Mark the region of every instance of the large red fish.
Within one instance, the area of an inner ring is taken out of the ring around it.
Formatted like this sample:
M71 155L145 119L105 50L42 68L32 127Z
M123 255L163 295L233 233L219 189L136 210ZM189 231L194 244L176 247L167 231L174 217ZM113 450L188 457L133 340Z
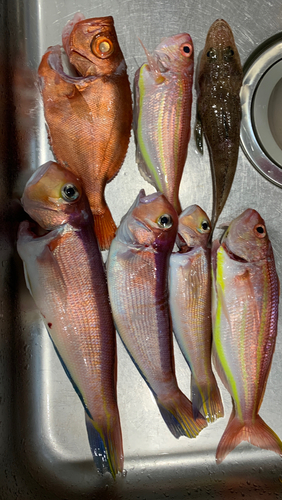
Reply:
M105 274L101 256L93 229L93 220L87 199L76 176L68 170L53 162L48 162L33 175L26 186L22 200L25 211L44 229L43 235L35 229L38 225L25 221L20 226L18 240L18 251L24 263L26 283L42 316L47 329L64 368L81 400L85 410L86 422L90 446L97 469L101 472L110 471L114 476L123 470L123 454L122 439L116 393L116 345L115 332L109 302Z
M255 446L274 451L282 456L282 443L278 437L258 414L264 395L276 341L278 316L279 284L272 248L263 219L255 210L248 209L230 224L221 242L214 242L213 251L214 292L213 297L213 350L216 369L232 398L233 408L228 424L218 446L216 454L217 461L221 462L241 441L248 441Z
M126 154L130 136L132 117L132 105L131 92L124 59L117 38L112 17L85 19L78 15L63 31L63 43L70 62L76 70L78 76L70 76L65 73L62 66L60 46L50 47L44 55L38 70L41 91L43 99L45 118L47 123L49 140L52 150L58 162L72 171L81 178L94 217L95 229L101 250L108 248L116 230L115 224L104 197L105 185L118 173Z

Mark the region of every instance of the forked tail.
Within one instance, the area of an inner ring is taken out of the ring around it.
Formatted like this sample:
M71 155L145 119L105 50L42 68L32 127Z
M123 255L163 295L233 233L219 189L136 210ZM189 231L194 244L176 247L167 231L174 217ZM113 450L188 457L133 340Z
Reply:
M191 381L191 389L193 412L194 418L196 418L199 412L205 416L208 422L214 422L216 419L224 416L224 411L220 393L218 386L215 379L208 384L199 384L196 380L192 374Z
M199 434L201 430L207 426L206 420L199 412L196 418L194 420L191 401L179 390L169 399L163 400L157 399L157 403L161 414L171 433L177 438L181 436L186 436L190 438L194 438Z
M123 453L122 436L119 418L112 419L112 422L106 422L104 428L98 428L94 421L85 412L86 425L90 447L97 470L101 473L110 472L114 478L118 472L123 472L123 459L124 461Z
M274 432L262 419L259 415L257 415L254 422L242 422L232 413L227 426L219 443L216 453L216 459L217 463L221 463L229 453L243 441L248 441L253 445L264 449L273 451L282 456L282 443L278 436Z
M111 243L115 235L117 228L110 211L107 205L105 205L105 209L103 213L97 214L93 213L94 223L94 230L101 250L105 250L109 249Z

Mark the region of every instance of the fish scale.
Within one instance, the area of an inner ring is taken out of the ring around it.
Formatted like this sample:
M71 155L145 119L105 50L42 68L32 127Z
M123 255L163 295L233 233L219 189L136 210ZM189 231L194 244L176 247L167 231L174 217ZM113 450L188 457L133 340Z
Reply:
M164 193L179 214L181 210L178 193L183 170L187 155L188 144L190 137L190 128L194 58L192 41L190 35L183 33L163 40L151 56L145 49L148 63L142 65L136 73L134 81L134 118L133 122L136 146L136 159L141 175L158 190ZM181 49L184 44L190 49L189 54L183 55Z
M224 414L220 393L211 366L211 348L212 334L210 310L211 304L210 250L207 245L211 229L209 219L203 210L196 205L192 205L183 211L179 217L178 233L184 243L180 251L172 254L170 258L169 277L169 302L173 328L174 333L181 350L191 370L191 389L192 401L194 416L200 411L208 420L212 422Z
M258 414L263 398L269 373L276 340L278 315L279 287L272 248L266 232L264 221L255 210L248 209L231 223L223 237L221 244L217 241L213 245L213 318L213 350L215 365L219 375L232 398L233 408L228 424L218 446L216 454L217 461L221 462L240 442L245 440L256 446L274 451L282 456L282 444L279 438L266 424Z
M60 45L50 47L43 56L38 71L40 88L43 100L45 119L47 123L49 143L55 157L60 164L67 167L80 178L89 200L95 224L95 230L101 249L108 249L115 232L116 226L105 200L104 193L105 187L119 171L126 155L130 137L132 120L132 103L131 92L124 59L117 38L112 17L85 19L81 15L77 16L63 30L63 44L71 63L77 71L78 76L67 75L62 68ZM102 56L93 49L93 43L103 36L112 44L113 52Z
M41 314L58 356L84 407L89 443L98 472L110 471L114 477L123 470L123 449L116 390L116 343L114 326L110 308L104 266L93 228L93 221L89 205L77 178L68 170L53 162L49 162L38 170L26 185L22 200L25 211L42 227L48 232L43 236L38 236L33 224L26 221L20 225L18 239L18 251L24 263L25 273L27 285ZM77 197L73 200L66 200L63 195L64 186L70 186Z
M177 213L161 193L155 193L146 197L142 189L133 205L123 219L110 248L107 264L107 274L110 300L116 328L130 356L154 395L161 414L172 434L177 438L183 435L194 438L207 424L200 413L193 419L192 404L180 390L177 384L174 367L172 335L168 306L168 293L167 274L170 254L173 248L177 227ZM161 225L162 216L171 222L167 228Z

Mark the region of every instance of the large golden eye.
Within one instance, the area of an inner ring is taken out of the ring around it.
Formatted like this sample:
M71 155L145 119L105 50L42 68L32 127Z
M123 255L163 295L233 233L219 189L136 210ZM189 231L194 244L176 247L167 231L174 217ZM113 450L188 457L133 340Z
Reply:
M102 35L98 35L92 40L91 47L93 54L102 59L108 58L112 54L114 50L114 46L112 41L108 38L107 37Z
M163 214L158 218L157 223L160 228L167 229L171 228L173 224L173 220L171 216L168 214Z
M63 186L61 190L61 194L64 200L70 202L76 201L79 198L80 194L77 188L74 184L70 183L68 183Z

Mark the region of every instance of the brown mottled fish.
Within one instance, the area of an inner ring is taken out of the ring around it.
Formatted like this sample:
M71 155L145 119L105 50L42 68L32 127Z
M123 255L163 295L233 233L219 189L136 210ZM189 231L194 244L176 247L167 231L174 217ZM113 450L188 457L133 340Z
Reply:
M211 422L224 415L224 411L218 386L211 365L212 326L211 319L211 251L208 245L211 229L211 224L205 212L198 205L192 205L184 210L179 217L178 232L178 244L180 248L179 252L172 253L170 258L169 275L169 302L174 333L183 354L191 370L191 391L194 416L200 411Z
M49 48L43 57L38 72L41 92L43 99L45 118L47 123L49 140L54 155L58 162L72 171L81 179L88 198L94 219L96 235L101 249L108 248L117 228L104 198L105 186L118 172L124 160L129 142L132 119L132 103L131 92L124 58L118 42L112 17L86 19L77 14L72 22L67 24L63 32L63 44L70 62L77 72L77 76L70 76L64 72L61 57L61 47L57 45Z
M117 330L128 352L154 395L161 414L169 429L176 438L184 435L193 438L208 424L199 412L193 419L192 404L180 390L176 380L172 344L172 334L168 303L168 282L167 278L169 259L176 238L178 217L175 210L162 193L155 193L147 197L142 189L135 202L123 219L110 248L107 264L107 271L110 301Z
M213 183L213 192L212 227L214 227L225 204L231 188L237 164L239 144L241 112L240 99L239 95L243 76L239 55L230 26L222 19L218 19L212 24L207 35L206 43L201 55L197 72L197 79L196 83L198 96L197 105L197 122L195 132L198 149L203 152L202 133L205 137L209 151Z
M89 204L78 179L72 172L53 162L49 162L37 170L26 185L22 199L23 207L35 222L23 221L20 226L18 237L18 251L23 261L27 286L41 314L58 356L84 407L89 441L95 464L99 472L109 471L114 476L123 470L123 453L122 438L116 392L116 337L109 302L104 266L93 228L93 220Z

